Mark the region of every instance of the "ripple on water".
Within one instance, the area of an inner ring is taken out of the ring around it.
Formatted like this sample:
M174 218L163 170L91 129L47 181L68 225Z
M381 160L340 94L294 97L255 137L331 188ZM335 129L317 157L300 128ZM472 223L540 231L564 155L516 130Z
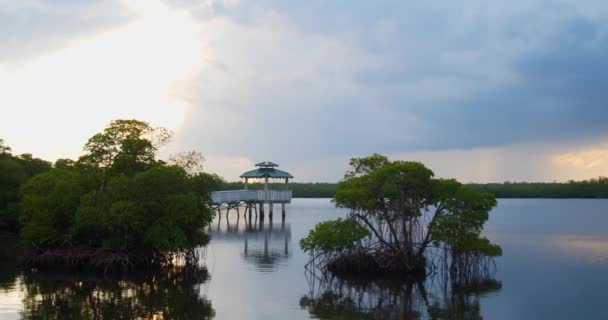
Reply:
M580 263L591 264L608 265L608 239L604 238L592 237L570 236L561 236L551 240L552 245L560 252L560 254L574 258L576 262Z

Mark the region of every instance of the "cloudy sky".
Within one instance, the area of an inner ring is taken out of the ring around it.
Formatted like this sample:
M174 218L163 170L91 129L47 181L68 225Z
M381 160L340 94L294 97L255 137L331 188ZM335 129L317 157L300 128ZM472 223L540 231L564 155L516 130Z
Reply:
M608 2L603 0L546 1L542 0L502 1L472 0L451 1L253 0L97 0L0 0L0 135L17 153L28 152L43 158L77 157L86 139L102 129L113 118L135 118L175 130L175 139L164 153L195 149L207 156L206 168L232 181L258 161L272 160L294 174L297 181L337 181L343 174L350 157L378 152L394 158L423 161L439 176L471 181L559 181L608 175Z

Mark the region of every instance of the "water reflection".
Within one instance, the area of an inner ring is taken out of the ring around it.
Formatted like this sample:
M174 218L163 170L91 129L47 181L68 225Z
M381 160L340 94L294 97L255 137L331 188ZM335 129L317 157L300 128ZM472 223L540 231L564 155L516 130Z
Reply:
M377 281L351 280L336 278L321 278L308 273L310 291L300 299L300 307L307 310L311 317L319 319L468 319L482 319L480 304L480 298L487 294L500 292L502 284L493 279L484 279L465 285L451 283L446 279L430 279L424 282L407 279L385 279Z
M15 281L18 275L17 260L16 262L15 256L18 251L18 239L12 237L4 236L0 235L0 243L3 243L0 246L0 292L7 292L13 289Z
M291 226L282 218L279 223L274 223L273 219L255 215L251 215L250 218L237 216L228 217L220 215L216 224L212 225L209 231L212 241L233 242L241 243L242 247L241 255L245 261L252 263L259 271L268 272L273 271L276 267L285 263L291 256Z
M302 238L320 221L343 217L347 212L334 208L329 200L295 199L286 218L290 225L289 231L293 241L288 242L288 259L275 261L273 274L261 272L251 260L245 260L245 240L214 239L206 249L205 261L213 273L210 281L198 280L189 282L179 281L171 293L154 292L136 302L127 296L128 292L139 291L140 298L146 296L145 289L153 280L148 276L145 284L126 279L120 297L115 293L116 307L125 300L129 310L115 316L106 310L107 319L127 319L138 314L145 318L172 307L173 318L203 318L212 316L185 316L189 312L205 306L193 292L199 292L212 302L216 319L307 319L313 317L324 319L361 319L378 317L409 319L476 319L480 314L486 319L608 319L608 308L602 308L606 299L608 252L604 249L608 238L608 200L501 200L497 210L490 215L487 237L503 246L505 255L497 260L497 277L503 284L490 280L475 286L459 286L432 279L425 283L423 293L420 284L389 281L372 283L345 281L340 284L336 278L332 283L316 281L314 291L307 282L303 268L310 258L298 248L297 241ZM32 306L33 294L24 283L22 271L9 261L3 265L0 258L0 320L60 318L57 314ZM52 301L48 296L61 296L73 289L68 281L82 281L88 287L83 296L94 295L84 304L83 311L110 303L94 301L96 293L108 296L114 283L99 284L99 289L91 289L95 284L107 280L92 278L88 280L79 276L61 280L64 284L46 284L46 301ZM229 224L230 230L259 230L259 219L252 219L250 227L241 210L240 220L231 211ZM71 292L68 299L53 298L57 301L68 301L70 310L80 309L78 294ZM269 242L269 251L284 255L284 241ZM248 241L248 248L263 254L264 242L261 236L256 242ZM0 256L14 259L15 249L4 250L9 245L2 240ZM273 230L281 228L281 216L275 212ZM45 282L41 275L28 278L28 283ZM54 310L60 306L46 302L47 309ZM223 214L220 231L228 228ZM216 232L218 225L216 219L211 227ZM39 296L37 305L42 305L43 296ZM269 220L267 215L263 225L267 228ZM172 301L187 301L178 306ZM169 280L160 280L166 288ZM172 299L173 294L182 297Z
M201 293L202 284L208 277L206 270L193 267L169 269L155 274L138 275L119 279L94 276L48 273L27 273L17 278L16 283L23 295L21 319L197 319L211 319L215 314L210 302Z
M554 247L564 256L569 256L575 259L579 262L586 263L594 263L604 265L608 262L608 239L595 237L587 237L575 235L567 235L551 238L549 240Z

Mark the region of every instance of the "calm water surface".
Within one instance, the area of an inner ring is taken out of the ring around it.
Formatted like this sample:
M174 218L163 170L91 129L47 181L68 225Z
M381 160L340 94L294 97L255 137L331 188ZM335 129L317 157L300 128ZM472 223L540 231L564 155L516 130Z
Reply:
M212 242L204 253L208 274L186 270L164 275L144 275L119 281L83 275L22 273L9 261L0 263L0 319L125 319L144 318L169 319L352 319L356 318L425 319L608 319L608 310L605 306L608 283L608 200L500 200L486 227L486 236L503 247L504 256L496 260L497 271L493 278L473 287L453 288L438 279L432 279L424 283L404 283L389 281L373 283L322 281L304 270L308 257L299 250L298 242L317 222L346 215L345 211L335 209L327 199L296 199L288 208L285 222L276 211L274 221L248 223L243 217L237 218L234 212L215 221L211 227Z

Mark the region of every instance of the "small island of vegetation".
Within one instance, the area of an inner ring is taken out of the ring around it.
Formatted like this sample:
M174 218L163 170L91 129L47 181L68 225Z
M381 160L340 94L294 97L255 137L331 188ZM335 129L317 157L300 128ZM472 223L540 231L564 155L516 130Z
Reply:
M195 261L197 257L195 247L207 244L209 239L203 229L214 218L207 199L210 191L219 189L222 182L220 178L200 171L200 154L192 152L172 157L168 162L159 160L157 155L159 148L170 139L171 133L164 129L151 127L148 123L135 120L115 120L104 131L91 137L84 147L85 154L76 161L65 159L57 160L54 165L27 155L13 156L8 147L1 143L0 170L2 183L0 191L0 227L5 231L18 232L26 251L24 264L39 268L63 268L121 270L157 267L181 261Z
M489 213L496 205L495 197L489 193L477 192L453 179L434 179L433 172L420 163L404 161L389 161L387 157L375 154L369 157L351 159L351 168L339 184L333 200L337 206L350 209L349 217L319 223L300 243L301 248L312 255L312 262L318 268L340 274L383 274L392 273L424 276L430 271L443 266L454 279L466 282L482 278L489 273L491 258L503 254L500 246L493 244L481 234Z

